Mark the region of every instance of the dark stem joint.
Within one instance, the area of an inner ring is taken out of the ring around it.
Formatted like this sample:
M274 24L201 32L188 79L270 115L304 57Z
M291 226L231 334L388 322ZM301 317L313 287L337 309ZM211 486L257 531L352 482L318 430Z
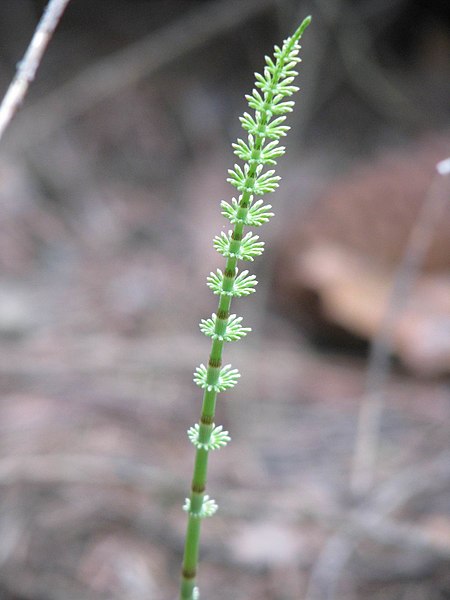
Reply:
M201 424L208 425L209 425L213 424L214 420L214 417L212 416L206 415L202 415L200 420Z
M241 241L243 236L242 233L238 233L234 231L233 230L232 236L231 236L234 241Z
M217 318L221 320L227 320L229 316L229 311L221 309L219 309L217 313Z
M183 569L182 571L182 575L184 579L195 579L196 575L196 571L195 569L191 570Z
M209 361L208 365L212 368L218 368L220 367L222 363L220 358L214 359L216 358L210 358Z
M206 488L205 489L205 485L201 484L198 484L194 482L192 482L191 488L192 492L200 494L204 492Z
M229 278L233 278L235 274L234 270L232 269L225 269L224 273L225 277Z

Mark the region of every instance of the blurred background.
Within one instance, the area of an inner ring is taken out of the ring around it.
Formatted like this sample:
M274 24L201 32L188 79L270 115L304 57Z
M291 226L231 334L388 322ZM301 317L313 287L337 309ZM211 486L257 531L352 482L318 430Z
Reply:
M258 232L266 242L265 256L250 266L259 279L258 293L233 307L254 330L242 343L227 346L225 358L243 373L238 387L220 396L217 421L230 431L233 443L210 459L209 492L220 504L218 516L204 523L200 579L202 598L244 600L444 600L450 598L450 236L449 177L436 175L436 163L450 156L450 12L447 0L163 0L71 0L22 107L11 124L0 146L0 600L175 600L186 519L181 507L190 483L193 453L184 431L198 419L201 395L191 380L195 366L207 360L209 346L197 323L216 309L216 299L205 286L205 276L223 263L210 244L213 236L229 227L218 206L235 192L224 180L235 160L230 145L241 134L238 119L264 58L310 13L314 21L304 36L296 110L291 116L287 155L280 162L281 187L269 200L277 215ZM0 88L4 94L46 4L36 0L2 0L0 7Z

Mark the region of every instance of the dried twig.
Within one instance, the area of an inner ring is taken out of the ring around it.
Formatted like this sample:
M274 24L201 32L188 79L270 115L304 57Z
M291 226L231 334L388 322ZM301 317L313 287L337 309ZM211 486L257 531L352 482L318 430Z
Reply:
M433 238L433 234L448 203L448 198L442 187L442 176L448 176L450 172L450 158L441 162L436 166L437 174L431 184L409 239L402 259L394 276L392 285L383 319L378 332L373 341L369 359L365 390L360 407L358 427L351 478L351 488L354 494L359 495L366 493L373 483L381 417L384 405L384 388L389 372L389 358L392 350L394 324L406 301L419 274Z
M24 56L23 60L19 63L16 74L7 91L0 106L0 140L3 134L18 108L23 101L30 84L34 79L35 75L48 44L63 13L70 0L50 0L37 26L33 36Z

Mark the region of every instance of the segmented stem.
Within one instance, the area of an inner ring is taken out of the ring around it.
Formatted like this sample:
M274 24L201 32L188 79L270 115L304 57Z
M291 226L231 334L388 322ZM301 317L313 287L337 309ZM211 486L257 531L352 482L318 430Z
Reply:
M214 423L217 397L220 392L235 385L239 373L228 366L222 367L222 358L224 343L243 336L249 330L240 326L230 311L233 296L246 295L253 291L256 281L244 271L238 274L237 265L239 259L250 260L262 253L262 245L256 236L244 236L245 224L261 225L271 217L270 206L260 207L260 201L253 203L255 196L274 191L279 177L274 176L272 170L262 174L263 165L274 165L277 158L284 153L284 148L269 140L278 140L289 128L280 124L285 120L284 114L292 110L293 102L280 102L284 97L289 96L298 89L291 85L295 73L292 68L298 61L299 40L310 21L309 16L302 23L293 36L284 42L282 49L275 47L275 61L266 57L264 76L256 74L257 81L256 85L263 93L254 90L252 96L247 96L250 106L255 109L255 118L246 113L240 120L248 133L248 144L240 140L234 146L236 154L247 162L243 169L237 165L230 172L229 182L240 191L239 202L234 201L233 206L223 203L224 213L234 226L231 235L215 239L215 248L226 257L225 269L209 276L208 285L219 295L218 310L209 322L201 322L202 331L212 339L208 365L197 368L194 380L204 390L200 421L188 434L196 449L190 496L186 499L185 508L188 514L188 520L183 561L180 600L195 600L199 597L196 583L201 521L203 517L212 515L218 506L205 495L209 452L226 444L229 439L228 432L223 432Z

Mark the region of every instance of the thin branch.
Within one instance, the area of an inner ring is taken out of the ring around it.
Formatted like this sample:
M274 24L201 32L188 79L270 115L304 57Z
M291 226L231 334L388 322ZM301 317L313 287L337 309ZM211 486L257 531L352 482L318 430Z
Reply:
M384 406L384 388L389 372L389 361L393 345L394 324L413 288L421 269L432 241L434 232L448 203L448 198L442 186L443 181L442 177L450 175L450 159L439 162L436 166L437 174L431 183L410 236L402 259L394 276L392 285L382 323L372 343L367 373L365 391L359 411L359 418L351 478L351 488L354 494L360 495L368 492L373 483L381 418Z
M50 0L37 26L23 59L18 65L16 74L7 91L0 106L0 141L8 125L24 99L30 84L34 79L41 60L49 42L66 7L70 0Z

